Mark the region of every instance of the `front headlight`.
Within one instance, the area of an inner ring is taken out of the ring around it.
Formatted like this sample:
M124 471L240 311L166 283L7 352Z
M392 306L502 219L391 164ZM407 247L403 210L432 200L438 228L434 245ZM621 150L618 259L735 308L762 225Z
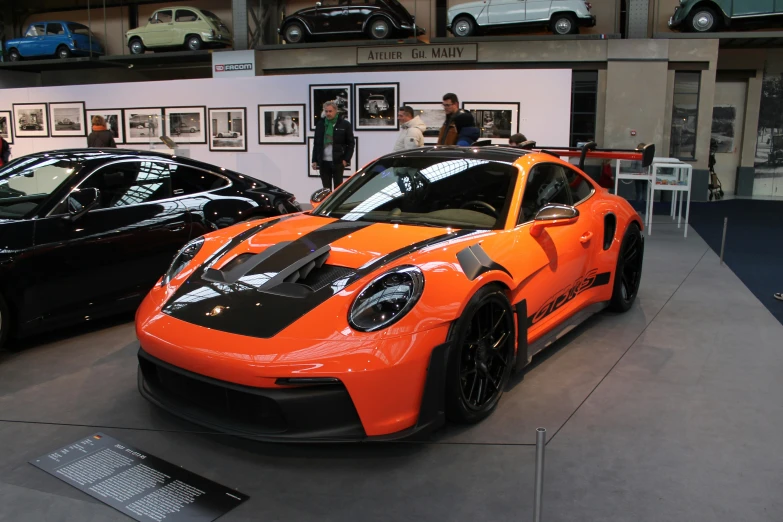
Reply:
M203 236L191 241L178 251L173 260L163 279L162 286L166 285L183 270L186 265L197 255L204 243L204 239Z
M349 324L356 330L367 332L375 331L393 324L411 310L421 295L424 285L424 278L420 268L413 266L401 266L393 269L376 278L365 287L356 298L349 312Z

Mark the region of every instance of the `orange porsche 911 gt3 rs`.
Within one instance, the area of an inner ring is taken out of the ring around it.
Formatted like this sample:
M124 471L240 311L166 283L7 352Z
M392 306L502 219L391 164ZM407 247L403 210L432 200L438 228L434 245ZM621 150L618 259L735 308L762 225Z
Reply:
M622 313L631 307L640 285L644 244L640 217L624 199L610 194L562 156L605 157L636 159L648 166L655 149L605 152L593 149L525 150L500 147L432 147L386 155L363 168L309 212L243 223L200 237L184 247L137 312L141 395L170 412L216 430L261 440L354 440L400 438L437 427L447 420L475 423L494 411L513 370L524 367L536 353L594 312L606 307Z

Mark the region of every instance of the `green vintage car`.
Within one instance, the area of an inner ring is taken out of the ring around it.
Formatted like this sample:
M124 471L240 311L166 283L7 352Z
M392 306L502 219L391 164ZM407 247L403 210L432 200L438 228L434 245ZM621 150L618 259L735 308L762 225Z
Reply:
M126 32L126 40L131 54L142 54L147 49L159 50L184 47L190 50L197 50L207 47L227 47L232 45L232 34L226 25L212 12L192 7L180 6L159 9L152 14L146 26L137 28Z
M771 24L779 23L781 15L783 15L783 0L680 0L680 4L676 7L673 15L668 21L669 28L697 32L708 32L728 28L733 24L742 21L763 21L767 18Z

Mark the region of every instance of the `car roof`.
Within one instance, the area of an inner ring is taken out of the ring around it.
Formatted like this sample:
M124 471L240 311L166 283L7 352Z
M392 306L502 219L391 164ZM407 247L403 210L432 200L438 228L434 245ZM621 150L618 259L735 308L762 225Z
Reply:
M446 159L464 159L468 158L507 162L513 163L520 158L530 153L530 151L512 147L496 146L464 147L462 146L432 146L392 153L383 157L390 158L418 156L434 157Z

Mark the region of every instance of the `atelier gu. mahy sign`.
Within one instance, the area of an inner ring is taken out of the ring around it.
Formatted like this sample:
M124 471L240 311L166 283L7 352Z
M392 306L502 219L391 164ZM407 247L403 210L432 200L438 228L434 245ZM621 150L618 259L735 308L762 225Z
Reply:
M477 62L477 44L445 44L443 45L411 45L359 47L357 51L357 65L379 65L393 63L440 63L463 62Z

